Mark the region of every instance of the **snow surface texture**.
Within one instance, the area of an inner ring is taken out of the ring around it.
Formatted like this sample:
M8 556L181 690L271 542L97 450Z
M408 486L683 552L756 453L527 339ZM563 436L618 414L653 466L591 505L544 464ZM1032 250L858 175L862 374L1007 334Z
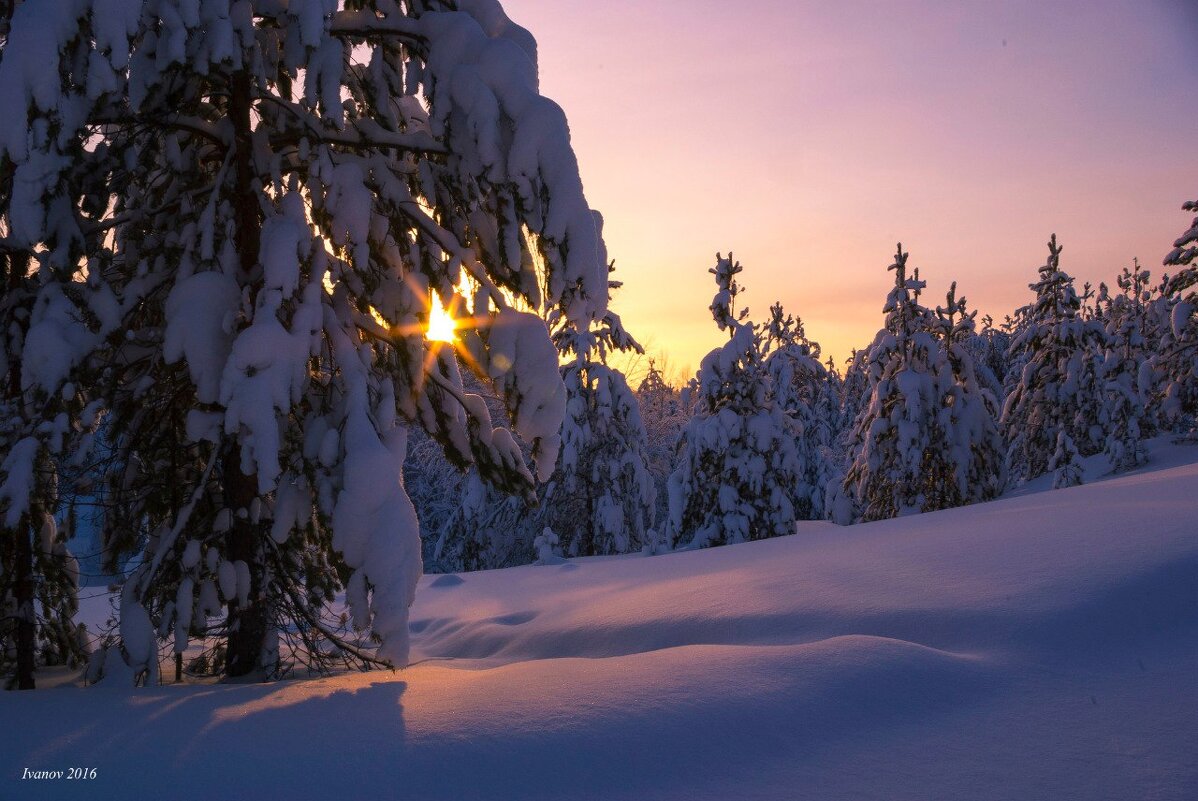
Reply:
M1198 786L1198 450L1153 441L1148 468L1064 491L1032 491L986 504L844 528L801 522L797 536L656 557L605 557L479 573L425 577L412 614L413 666L407 670L258 685L65 689L0 694L4 726L0 738L0 797L62 798L62 782L19 781L22 770L97 766L98 779L70 786L70 797L487 799L1053 799L1195 799Z

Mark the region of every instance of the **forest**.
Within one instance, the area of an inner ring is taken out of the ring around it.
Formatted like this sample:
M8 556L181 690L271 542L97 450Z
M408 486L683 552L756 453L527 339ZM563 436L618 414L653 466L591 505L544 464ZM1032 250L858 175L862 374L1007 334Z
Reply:
M81 667L89 684L119 674L138 683L158 683L165 653L182 677L270 678L350 667L401 667L409 661L409 611L420 576L633 552L656 555L794 534L798 521L828 520L843 526L980 503L1047 473L1059 489L1082 483L1082 459L1101 453L1116 474L1142 465L1145 440L1164 433L1193 437L1198 404L1198 217L1165 252L1159 276L1135 262L1097 287L1075 285L1053 234L1042 266L1013 265L1028 281L1027 303L999 321L978 318L955 283L944 299L927 297L917 264L899 244L888 269L878 258L879 333L839 365L807 336L798 309L745 309L741 265L729 252L710 267L712 322L726 338L685 381L665 377L608 304L621 285L604 246L601 217L587 205L563 110L540 94L533 39L491 0L67 1L6 3L0 64L0 277L4 281L0 351L0 671L11 686L29 689L42 666ZM118 608L104 631L75 622L79 587L96 576L110 582ZM641 364L631 379L618 365Z

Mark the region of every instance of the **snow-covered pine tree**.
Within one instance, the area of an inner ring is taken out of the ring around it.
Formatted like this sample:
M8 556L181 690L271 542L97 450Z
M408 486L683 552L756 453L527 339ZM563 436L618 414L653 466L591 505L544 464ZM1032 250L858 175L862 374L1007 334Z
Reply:
M656 501L653 519L655 534L663 534L668 512L668 479L674 467L681 432L688 418L678 390L669 385L654 359L650 359L648 371L638 387L636 395L647 438L647 452L650 473L654 481ZM651 549L656 548L658 543L653 543Z
M1057 432L1057 438L1053 453L1048 464L1047 471L1053 475L1053 489L1061 489L1079 485L1083 483L1083 472L1079 454L1070 436L1066 430L1062 429Z
M9 123L0 128L0 673L21 689L33 689L37 661L76 662L84 653L74 622L78 568L55 518L61 511L60 476L64 467L78 466L86 457L97 415L76 373L100 338L111 329L110 295L94 282L80 279L76 274L83 251L103 237L90 222L108 200L95 184L103 174L104 153L86 149L59 133L74 123L87 101L69 95L59 65L58 41L69 54L85 50L92 31L88 25L75 26L69 9L46 3L3 4L0 16L0 99ZM82 197L83 212L72 216L70 204ZM8 37L10 21L16 32Z
M1007 393L1001 423L1007 443L1011 478L1022 482L1063 466L1058 458L1056 468L1050 467L1058 450L1058 434L1064 431L1073 450L1083 457L1100 452L1106 442L1101 420L1104 390L1102 376L1105 335L1099 322L1082 317L1082 299L1075 293L1072 277L1060 269L1060 249L1054 233L1049 242L1049 258L1039 270L1039 280L1029 286L1036 295L1034 302L1018 310L1016 328L1011 341L1007 362L1013 366L1008 376Z
M829 418L836 421L833 427L834 432L838 432L843 425L840 420L840 410L843 402L844 384L844 378L832 357L830 355L824 362L825 370L832 393L832 398L837 404L834 412Z
M894 263L887 269L895 273L895 282L884 307L885 325L877 334L864 360L868 382L867 401L855 421L850 448L850 464L841 490L833 504L833 520L838 523L876 520L955 506L961 502L950 421L951 411L945 401L954 390L952 371L937 335L940 324L935 314L920 303L920 294L925 286L916 272L909 278L907 271L908 254L899 245Z
M1008 369L1006 359L1010 338L1009 333L995 326L992 318L988 314L982 318L982 327L967 338L963 344L972 357L979 383L1001 401L1005 396L1004 384Z
M1008 473L1005 444L998 425L1001 405L993 390L979 378L979 374L990 373L989 369L978 365L969 344L976 341L975 326L976 311L968 312L965 297L958 298L956 292L957 284L953 282L947 295L945 305L936 309L943 349L952 375L952 386L945 400L948 411L950 461L955 466L956 497L951 499L953 506L991 500L999 496L1005 487Z
M1179 268L1175 274L1166 278L1157 307L1157 315L1161 320L1161 340L1157 356L1153 360L1156 371L1161 375L1165 385L1162 412L1176 427L1198 432L1198 217L1195 217L1189 229L1176 240L1173 248L1163 261L1166 266ZM1184 203L1183 209L1188 212L1198 212L1198 200Z
M845 369L840 384L840 396L841 400L839 418L840 423L836 439L836 450L846 454L852 438L854 424L868 397L869 389L869 381L867 363L868 349L853 348L845 363Z
M647 436L636 399L623 374L606 364L611 351L641 351L640 345L625 331L618 316L609 311L602 320L584 332L556 314L552 320L555 343L564 362L561 368L567 399L561 447L555 472L542 494L537 526L554 530L563 555L568 557L622 553L640 550L651 541L656 490L648 465Z
M743 268L730 257L717 256L717 266L710 270L719 286L710 308L718 327L729 334L729 341L703 358L698 378L696 412L683 431L680 461L669 481L669 536L673 546L706 547L794 533L794 521L809 514L811 490L806 486L786 414L774 398L771 379L766 363L769 356L766 331L747 320L747 309L737 311L734 304L741 289L736 278Z
M223 613L228 676L266 670L277 657L273 631L307 631L360 660L403 664L407 657L407 612L421 568L417 521L401 482L408 420L436 435L454 460L507 490L532 496L535 479L509 430L494 425L481 398L464 391L453 348L423 338L433 294L470 315L457 349L503 396L515 430L532 448L538 477L546 479L556 459L564 400L556 355L540 313L555 307L582 329L601 316L606 300L607 263L596 218L585 202L563 113L539 94L534 41L491 0L460 2L375 0L275 2L162 0L151 4L73 0L24 23L14 18L12 37L34 43L4 83L4 152L31 175L39 169L25 138L41 129L23 111L58 115L51 140L73 165L94 151L116 201L96 207L84 192L43 217L60 226L82 215L112 235L87 241L78 264L96 285L113 287L123 338L109 342L104 383L115 456L108 493L135 527L110 526L112 552L141 551L140 565L125 584L121 631L129 664L152 668L155 635L175 631L176 647ZM369 633L378 650L359 647L322 620L321 608L343 587L356 628ZM58 234L44 226L29 240L61 250ZM46 75L65 75L70 86L48 93Z
M527 563L534 552L533 541L541 531L536 525L533 507L526 498L508 494L488 484L472 467L462 481L458 503L448 516L439 534L433 554L433 565L442 572L462 572L515 566Z
M766 370L769 375L775 404L783 411L795 443L797 460L802 467L802 483L810 494L799 506L799 513L806 519L822 519L825 513L825 490L836 471L836 464L827 457L836 433L839 411L839 396L820 357L820 345L807 337L801 319L785 314L781 304L775 303L770 310L770 319L764 324L767 350Z
M435 549L441 533L449 519L457 510L461 502L465 475L446 457L440 444L420 428L410 430L408 452L404 467L404 485L415 509L420 526L424 567L426 573L443 572L435 561Z
M1149 400L1154 394L1154 378L1149 359L1156 347L1148 313L1151 303L1150 274L1141 268L1137 260L1131 269L1125 267L1116 280L1119 292L1112 296L1105 284L1100 284L1098 304L1100 312L1099 317L1105 328L1107 348L1103 360L1104 397L1101 420L1106 433L1104 452L1113 471L1119 472L1135 468L1144 462L1145 456L1142 439L1154 429L1149 410Z

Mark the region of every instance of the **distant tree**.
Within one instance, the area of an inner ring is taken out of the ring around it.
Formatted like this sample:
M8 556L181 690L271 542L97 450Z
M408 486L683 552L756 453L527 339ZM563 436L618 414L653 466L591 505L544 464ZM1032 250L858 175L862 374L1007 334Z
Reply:
M939 325L939 335L952 377L952 387L944 400L948 413L950 460L954 467L956 483L955 493L946 493L946 499L953 506L991 500L999 496L1006 486L1008 471L1005 444L998 425L1002 405L988 381L979 377L985 374L988 380L992 374L986 365L979 365L969 344L976 341L975 326L976 311L967 311L965 297L957 298L955 281L947 294L945 305L936 309Z
M411 430L408 450L404 466L404 485L416 511L421 533L424 570L427 574L444 572L435 557L435 550L441 534L450 518L459 507L462 499L465 476L461 469L446 457L440 444L421 429Z
M768 363L771 346L766 328L747 321L747 310L734 307L741 289L736 278L743 268L730 256L726 259L719 255L712 271L719 289L710 307L718 327L729 335L729 341L704 357L697 380L695 414L683 429L680 461L669 481L669 535L673 546L707 547L793 533L795 520L809 516L811 489L806 483L786 413L775 396Z
M950 507L995 495L995 480L991 475L996 460L988 453L987 399L974 378L972 361L960 342L972 329L972 318L951 292L942 318L921 304L920 296L925 286L916 269L912 278L907 272L908 255L899 246L891 271L895 272L895 282L883 309L887 318L863 361L868 380L867 401L856 419L850 446L850 464L840 493L833 503L835 522L871 521Z
M1036 295L1033 303L1020 309L1008 354L1008 363L1019 368L1008 373L1007 394L1002 419L1013 480L1026 481L1051 470L1062 471L1066 466L1053 456L1058 453L1088 456L1102 451L1106 438L1102 427L1104 333L1100 322L1082 316L1082 301L1073 288L1073 278L1059 268L1061 248L1053 235L1048 243L1049 255L1036 283L1029 285ZM1068 446L1062 449L1057 442L1063 432Z
M848 446L852 439L854 424L867 399L869 388L869 378L867 366L868 348L859 350L854 347L845 363L845 370L840 383L841 404L837 437L837 449L842 452L847 452Z
M1112 296L1105 284L1099 285L1099 319L1105 327L1106 349L1103 359L1104 394L1101 421L1106 432L1106 439L1103 451L1115 473L1132 469L1143 463L1146 457L1142 441L1155 427L1148 402L1156 395L1150 357L1160 342L1149 313L1152 303L1149 274L1135 261L1133 269L1125 268L1116 280L1119 292Z
M1049 462L1047 471L1053 475L1053 489L1061 489L1079 485L1083 483L1083 472L1077 449L1071 437L1063 430L1058 430L1055 447Z
M440 572L463 572L514 566L528 563L533 556L533 541L540 531L535 528L533 509L527 498L511 495L487 484L473 467L461 481L458 502L449 514L437 540L432 563Z
M668 479L674 469L681 432L689 418L688 409L682 400L680 391L669 385L654 360L650 360L647 374L638 387L636 395L646 433L646 448L649 470L654 482L655 492L654 531L659 535L663 533L668 513Z
M1005 397L1004 383L1009 370L1006 360L1011 334L994 324L993 318L988 315L982 318L981 330L976 329L961 343L969 352L975 367L977 379L982 386L989 391L1001 402Z
M806 336L802 321L784 313L781 304L775 303L770 310L770 317L765 324L767 355L765 366L770 379L775 404L783 411L788 428L795 442L797 460L802 470L802 483L810 494L797 505L801 519L819 519L824 517L826 487L834 472L834 462L828 458L836 434L839 412L839 396L826 367L820 362L820 346Z
M618 316L609 311L600 323L583 332L559 317L554 320L554 341L564 362L561 368L567 399L561 447L555 472L542 493L537 527L553 529L563 555L570 557L622 553L641 549L646 544L652 544L656 488L650 471L647 436L637 401L622 373L606 364L610 352L641 349L624 329Z

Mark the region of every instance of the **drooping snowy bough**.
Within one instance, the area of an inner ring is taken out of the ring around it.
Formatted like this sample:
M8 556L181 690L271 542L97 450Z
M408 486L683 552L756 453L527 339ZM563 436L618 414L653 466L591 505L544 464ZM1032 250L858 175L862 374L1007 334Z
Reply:
M126 618L151 621L158 638L171 637L177 652L223 617L228 676L272 669L278 663L277 633L299 631L307 650L402 666L407 660L407 612L421 569L419 530L401 480L408 422L420 424L443 444L451 459L505 490L530 495L555 465L565 398L554 347L541 314L554 308L582 331L603 314L608 270L596 217L586 202L562 109L539 95L535 42L491 0L199 0L73 0L20 7L11 34L34 44L0 64L0 96L7 110L0 145L24 193L18 227L57 292L73 298L90 291L108 305L87 315L86 348L63 336L71 361L102 369L99 391L107 409L107 547L114 560L139 555L123 596ZM493 383L534 463L528 465L511 432L493 422L482 399L463 388L459 359ZM455 348L425 338L433 295L468 320ZM322 609L344 589L355 632L321 615ZM149 663L154 642L125 642L129 664Z

